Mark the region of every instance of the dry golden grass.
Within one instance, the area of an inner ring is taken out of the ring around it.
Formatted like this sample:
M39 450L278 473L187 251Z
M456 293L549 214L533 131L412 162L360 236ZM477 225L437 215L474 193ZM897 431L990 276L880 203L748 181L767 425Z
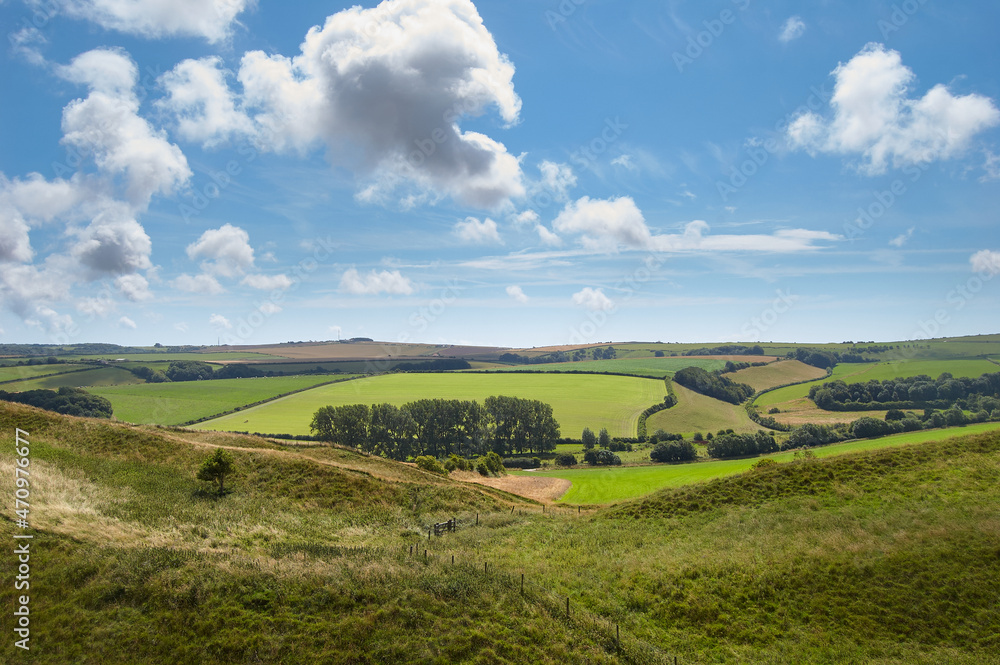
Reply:
M449 475L455 479L465 482L479 484L498 489L530 499L546 503L550 503L559 499L572 485L571 481L559 478L522 476L485 477L475 472L454 471Z

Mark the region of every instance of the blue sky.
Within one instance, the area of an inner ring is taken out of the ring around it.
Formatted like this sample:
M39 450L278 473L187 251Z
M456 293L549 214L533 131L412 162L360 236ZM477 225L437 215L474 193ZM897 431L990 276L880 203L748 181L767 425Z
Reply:
M5 342L263 343L362 336L383 340L528 346L598 341L799 341L888 340L998 332L1000 159L1000 45L995 38L1000 8L993 2L673 2L392 0L355 6L337 3L206 0L0 0L4 42L0 89L0 339Z

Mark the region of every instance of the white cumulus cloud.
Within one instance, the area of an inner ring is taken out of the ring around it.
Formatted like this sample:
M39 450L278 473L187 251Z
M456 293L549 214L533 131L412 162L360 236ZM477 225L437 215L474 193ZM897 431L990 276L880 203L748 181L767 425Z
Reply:
M186 248L187 256L193 260L202 259L201 267L204 273L226 277L235 277L243 274L254 266L254 251L249 242L249 234L243 229L227 223L220 228L207 230L193 243Z
M481 221L473 217L469 217L455 224L453 231L457 237L466 242L474 244L502 244L503 241L498 232L498 226L494 220L487 218Z
M387 0L370 9L356 6L329 16L323 26L310 29L301 47L301 53L293 57L253 50L243 57L238 76L243 88L243 106L255 123L261 143L273 149L306 151L325 144L331 154L370 180L362 198L375 201L403 186L452 198L480 208L493 208L525 192L519 160L497 141L481 133L461 129L461 121L495 110L507 125L518 122L521 102L513 87L514 66L496 44L471 0Z
M182 138L211 147L234 136L252 135L254 128L249 116L237 109L236 97L229 87L226 78L229 73L222 66L222 60L217 55L196 60L191 59L184 60L158 79L168 95L164 98L156 101L157 107L172 114L176 119L178 133Z
M357 269L352 268L345 271L340 282L340 290L350 294L359 295L376 295L382 293L401 295L407 295L413 293L415 289L409 279L401 275L400 271L379 271L372 270L362 276Z
M122 316L119 320L119 326L123 328L136 329L137 327L136 323L133 320L126 316Z
M572 295L572 302L577 305L582 306L589 310L596 311L608 311L614 309L615 305L613 301L604 294L601 288L596 289L589 287L585 287L580 291Z
M970 263L973 271L992 276L1000 274L1000 251L982 250L970 256Z
M181 291L209 295L217 295L225 292L225 290L215 277L205 274L193 276L186 274L181 274L170 283L174 288Z
M883 174L891 166L897 168L954 157L967 148L976 134L1000 123L1000 113L991 99L977 94L955 96L942 84L935 85L921 98L910 98L909 87L915 79L914 73L904 65L898 52L873 43L868 45L848 62L840 64L833 72L836 82L831 102L832 116L829 120L811 111L800 115L788 127L787 136L792 146L814 153L827 153L859 156L859 171L871 175Z
M511 285L506 287L506 294L518 302L523 303L527 303L530 298L526 295L521 287L517 285Z
M254 0L66 0L60 4L68 15L92 22L105 28L147 38L159 38L175 36L201 37L213 43L225 40L230 34L233 25L241 13L256 4Z
M209 318L209 324L218 329L230 329L233 327L231 322L224 316L216 313L213 313Z

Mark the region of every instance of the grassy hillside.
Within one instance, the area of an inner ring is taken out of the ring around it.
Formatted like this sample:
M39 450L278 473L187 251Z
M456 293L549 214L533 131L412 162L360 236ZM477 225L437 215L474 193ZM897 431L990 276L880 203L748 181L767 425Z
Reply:
M706 433L715 432L721 429L732 429L737 432L753 432L761 428L757 424L750 420L743 407L702 395L676 383L672 386L679 403L672 407L658 412L647 418L647 432L652 433L659 429L669 432L689 435L698 432Z
M638 415L646 408L663 400L666 388L663 381L621 376L504 373L476 374L418 374L414 373L377 376L321 387L284 398L228 416L201 423L198 428L220 430L298 434L308 434L312 416L320 406L359 403L369 404L386 402L398 405L421 398L474 399L481 402L490 395L507 395L540 400L552 405L563 436L579 436L585 426L597 431L604 426L614 435L635 436Z
M512 514L508 496L486 487L464 485L392 462L327 448L286 449L252 437L141 428L57 416L19 405L0 405L0 429L27 429L32 442L32 634L34 663L435 663L673 663L789 663L991 663L998 652L1000 578L1000 433L778 466L669 490L588 515L519 503ZM239 472L231 481L232 494L214 499L193 476L197 465L217 444L231 447ZM457 532L427 541L426 526L454 514L466 521ZM0 447L0 489L11 496L13 445ZM13 605L13 586L2 586L0 602Z
M826 371L806 364L796 360L782 360L764 366L747 368L725 375L732 380L749 385L758 391L777 386L826 377Z
M126 422L145 424L175 425L218 414L284 394L339 380L345 380L351 377L316 376L254 378L150 384L101 388L94 388L89 391L111 400L115 417Z

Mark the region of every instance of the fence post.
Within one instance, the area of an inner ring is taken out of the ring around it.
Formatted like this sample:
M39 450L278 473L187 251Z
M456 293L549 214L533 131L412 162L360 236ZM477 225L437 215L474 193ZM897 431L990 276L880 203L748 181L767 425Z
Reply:
M524 582L524 573L522 573L521 576L521 581L520 592L523 596Z
M487 572L488 562L484 562L484 576Z
M512 505L511 514L513 514L514 513L515 505Z
M451 562L453 566L454 564L454 553L451 558Z
M479 521L479 514L477 511L476 516L476 524L478 527Z

